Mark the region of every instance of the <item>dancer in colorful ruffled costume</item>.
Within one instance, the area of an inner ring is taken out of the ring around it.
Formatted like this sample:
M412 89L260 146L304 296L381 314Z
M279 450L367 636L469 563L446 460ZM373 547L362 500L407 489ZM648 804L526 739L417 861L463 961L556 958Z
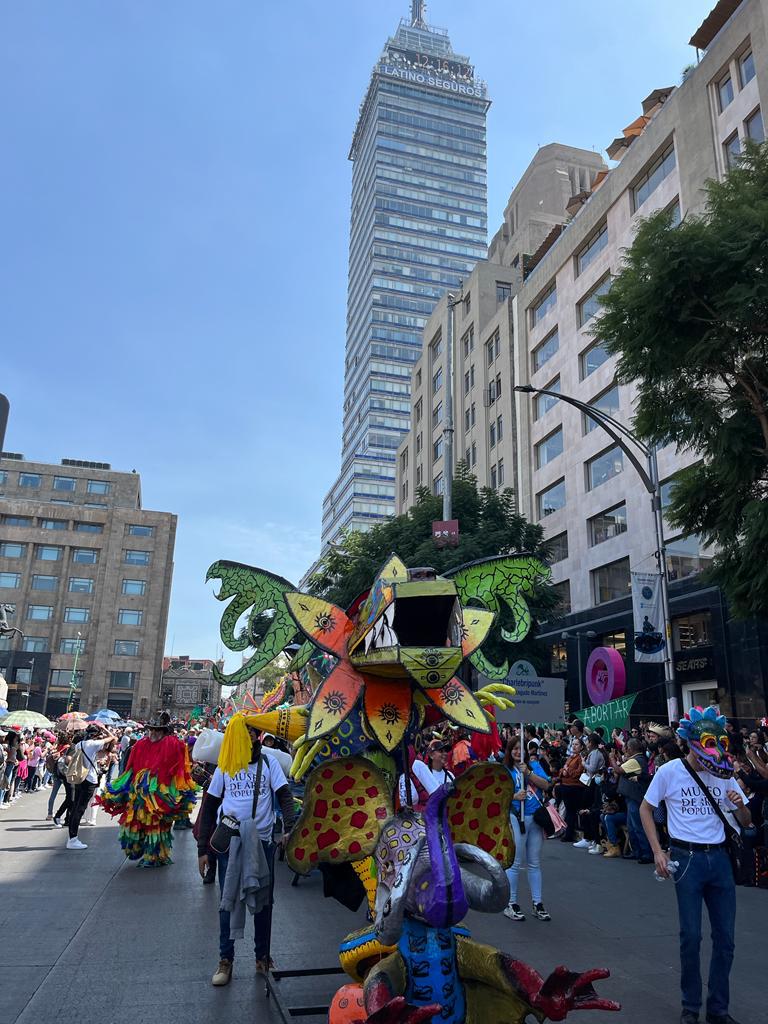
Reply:
M172 827L175 820L188 817L195 800L196 787L190 773L189 757L186 745L173 734L169 712L162 712L149 722L147 735L136 743L130 753L125 772L111 783L99 801L108 815L119 816L121 845L129 859L138 861L140 867L164 866L171 863Z

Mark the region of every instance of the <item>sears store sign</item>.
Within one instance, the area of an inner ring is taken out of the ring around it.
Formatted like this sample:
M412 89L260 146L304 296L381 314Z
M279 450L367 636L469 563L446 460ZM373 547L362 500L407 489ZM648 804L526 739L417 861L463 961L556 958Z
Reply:
M378 67L382 73L405 81L433 87L461 95L478 98L485 98L485 88L479 85L475 86L457 82L452 80L444 79L428 72L423 72L405 68L401 68L395 65L382 64Z

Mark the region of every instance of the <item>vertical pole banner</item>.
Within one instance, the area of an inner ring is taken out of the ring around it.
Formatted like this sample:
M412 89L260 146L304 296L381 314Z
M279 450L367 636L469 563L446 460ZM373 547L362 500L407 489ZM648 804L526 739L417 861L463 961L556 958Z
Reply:
M661 577L655 573L642 573L632 572L631 576L634 630L635 662L663 663L665 659L666 640L663 631L664 618L662 600Z

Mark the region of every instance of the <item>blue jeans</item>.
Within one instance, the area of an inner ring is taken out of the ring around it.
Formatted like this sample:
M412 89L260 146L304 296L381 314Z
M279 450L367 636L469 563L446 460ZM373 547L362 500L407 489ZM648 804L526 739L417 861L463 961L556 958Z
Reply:
M642 825L640 817L640 802L626 797L627 823L632 849L637 856L644 859L653 860L653 855Z
M265 855L270 866L271 879L269 904L253 916L254 926L254 950L256 960L264 960L269 957L274 879L274 860L275 848L274 843L262 841ZM235 948L234 940L230 938L230 915L229 911L219 910L220 930L220 958L233 961ZM229 853L216 853L218 868L220 892L223 895Z
M628 818L624 812L614 812L616 813L605 814L602 816L608 841L613 845L619 844L619 837L618 828L626 824Z
M699 958L702 929L702 901L706 904L711 927L712 951L708 981L707 1014L722 1016L729 1012L729 975L734 955L735 913L736 909L734 880L729 858L724 849L693 852L677 848L671 840L670 851L671 859L680 862L674 878L678 905L680 925L681 990L683 1009L698 1014L702 1004L702 983Z
M52 777L52 788L49 797L47 810L47 814L52 816L56 797L56 796L63 782L62 778L57 774Z
M510 886L510 903L518 903L518 886L520 869L526 862L528 881L533 903L542 902L542 884L541 853L544 840L543 830L533 820L532 816L525 815L525 835L521 834L519 821L515 815L511 815L510 819L515 842L515 858L513 864L506 872Z

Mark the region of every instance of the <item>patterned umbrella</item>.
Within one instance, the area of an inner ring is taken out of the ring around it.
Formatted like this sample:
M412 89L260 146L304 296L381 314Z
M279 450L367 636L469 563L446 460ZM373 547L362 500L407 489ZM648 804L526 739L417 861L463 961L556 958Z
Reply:
M43 715L37 712L26 710L18 710L10 712L5 720L8 724L3 727L9 729L42 728L51 728L53 723Z

